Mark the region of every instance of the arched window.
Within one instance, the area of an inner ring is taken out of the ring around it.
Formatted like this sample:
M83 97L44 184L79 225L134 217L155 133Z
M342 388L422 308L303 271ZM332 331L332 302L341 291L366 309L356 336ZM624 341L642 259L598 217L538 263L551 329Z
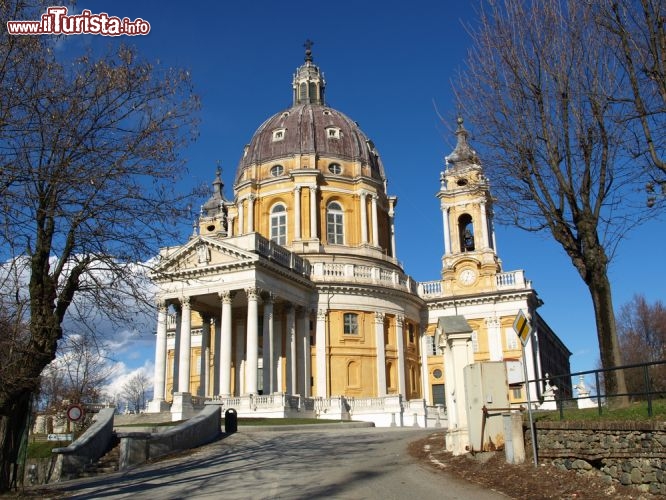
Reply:
M299 91L299 100L303 102L307 99L307 85L304 81L300 84Z
M461 252L474 251L475 247L474 234L473 222L472 217L468 214L464 214L459 217L458 222L458 226L460 238L460 246Z
M327 208L327 242L330 244L338 244L342 245L344 242L344 236L343 213L341 205L336 202L330 202Z
M272 240L281 245L285 245L287 241L286 235L287 223L287 218L286 207L282 204L277 204L271 209L270 220L270 230L271 240Z

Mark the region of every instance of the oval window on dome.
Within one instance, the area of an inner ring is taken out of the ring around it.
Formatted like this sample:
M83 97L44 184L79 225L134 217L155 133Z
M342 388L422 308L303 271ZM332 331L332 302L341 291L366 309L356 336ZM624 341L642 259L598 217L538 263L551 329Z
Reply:
M338 175L342 173L342 168L340 164L338 163L330 163L328 167L328 170L332 173L336 175Z
M274 177L280 176L284 174L284 168L282 165L278 164L273 166L272 166L270 170L271 175Z

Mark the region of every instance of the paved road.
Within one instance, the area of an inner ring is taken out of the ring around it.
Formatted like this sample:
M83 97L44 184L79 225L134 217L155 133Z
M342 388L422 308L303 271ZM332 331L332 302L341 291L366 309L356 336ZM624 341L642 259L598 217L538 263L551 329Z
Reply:
M128 472L62 484L53 491L54 495L65 493L68 498L83 499L131 498L135 500L190 499L301 499L324 498L351 499L412 499L497 499L506 497L464 482L415 462L406 451L408 443L425 436L428 431L366 428L359 429L248 433L240 432L183 456L140 467Z

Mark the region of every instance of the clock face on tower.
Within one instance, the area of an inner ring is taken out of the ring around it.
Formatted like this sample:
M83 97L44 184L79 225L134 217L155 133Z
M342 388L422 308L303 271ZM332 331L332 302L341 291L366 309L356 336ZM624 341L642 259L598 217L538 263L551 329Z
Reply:
M460 272L458 278L459 282L464 285L471 285L475 281L477 276L476 272L472 269L465 269Z

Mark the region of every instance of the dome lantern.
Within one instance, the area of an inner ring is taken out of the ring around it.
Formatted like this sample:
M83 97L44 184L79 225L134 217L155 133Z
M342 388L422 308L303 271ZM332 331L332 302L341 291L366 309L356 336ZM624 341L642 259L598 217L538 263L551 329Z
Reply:
M313 63L311 47L315 43L308 39L304 44L305 52L304 64L298 68L293 77L292 85L293 91L293 105L304 104L317 104L324 105L324 100L325 80L318 66Z

